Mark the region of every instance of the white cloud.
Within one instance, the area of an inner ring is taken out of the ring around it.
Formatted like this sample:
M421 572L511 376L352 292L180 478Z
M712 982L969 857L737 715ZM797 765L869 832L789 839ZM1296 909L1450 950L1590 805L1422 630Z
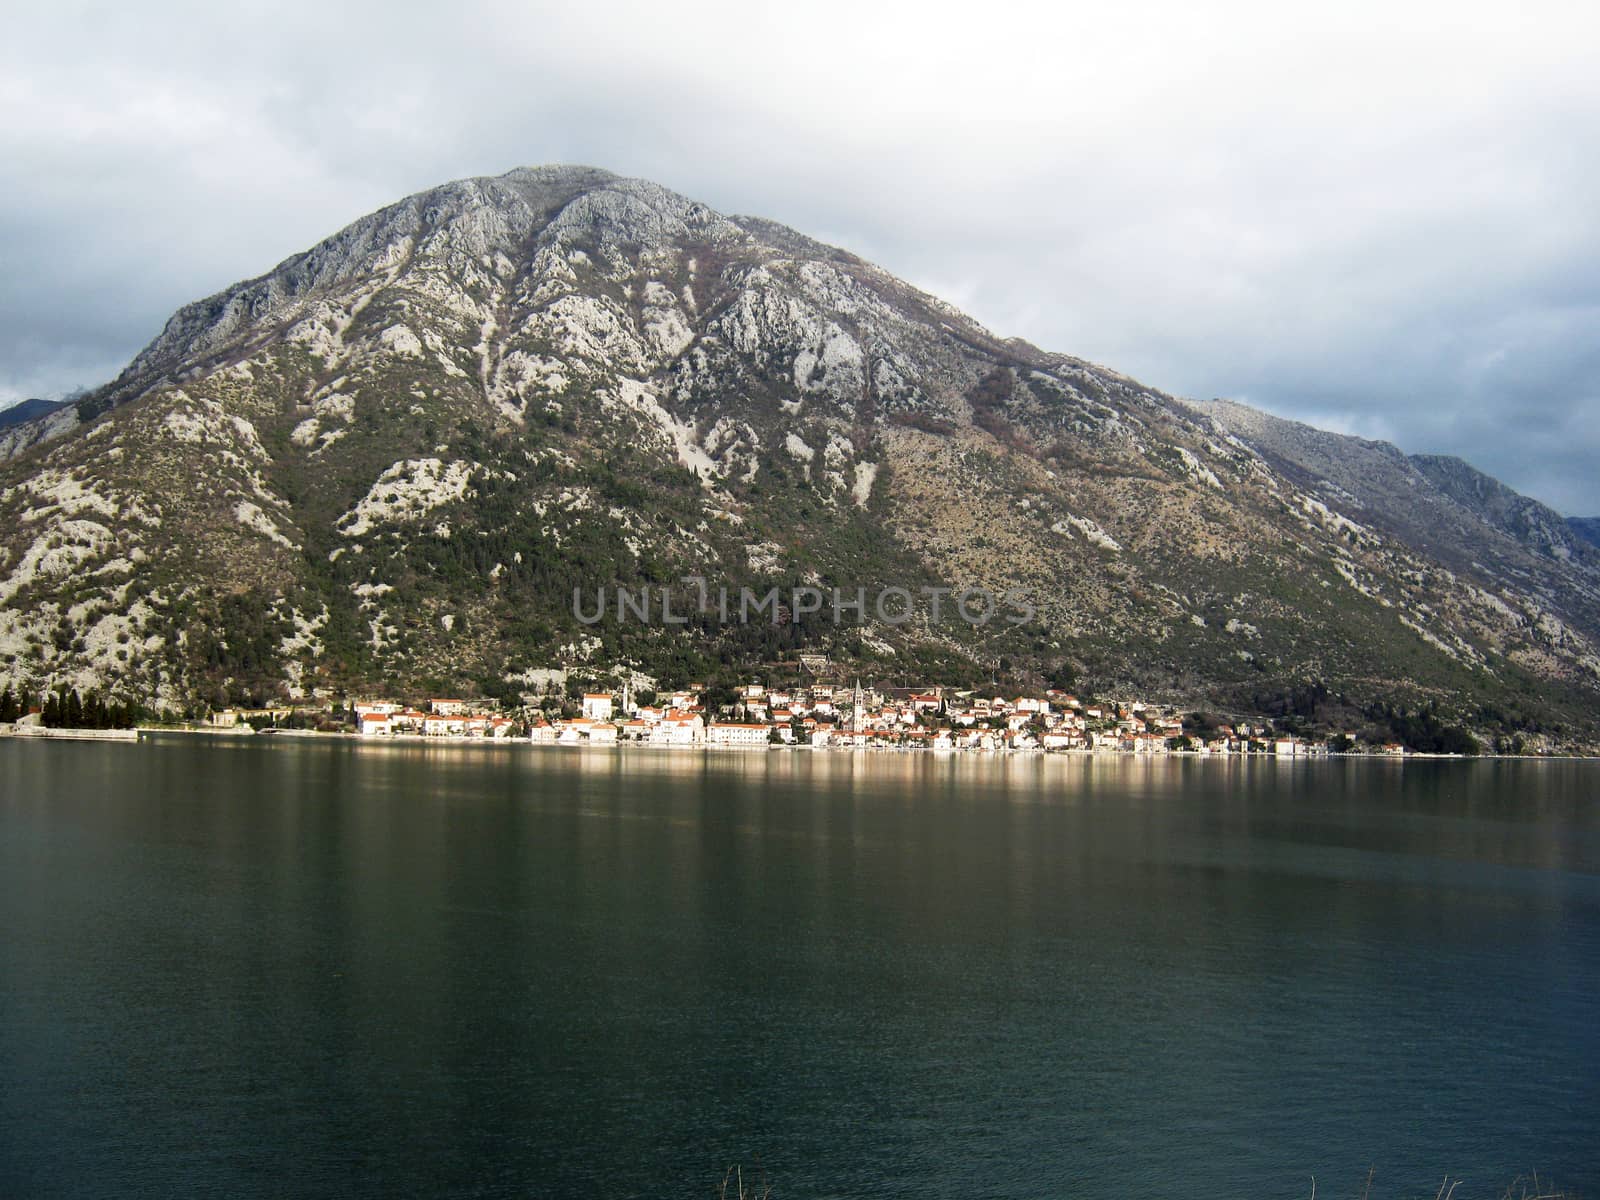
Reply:
M1185 395L1248 395L1272 410L1388 429L1406 449L1456 452L1549 498L1600 513L1600 489L1570 467L1533 470L1544 450L1531 436L1593 401L1592 312L1600 302L1600 217L1592 203L1600 159L1600 91L1591 62L1600 16L1593 4L1205 4L1169 2L1082 6L821 3L796 6L474 3L452 10L406 5L38 5L12 16L0 58L0 156L11 168L0 216L0 388L31 393L71 387L131 356L177 305L260 271L378 205L446 179L544 161L581 161L654 178L725 211L758 213L842 244L951 299L1000 332L1091 358ZM1600 429L1571 431L1593 456Z

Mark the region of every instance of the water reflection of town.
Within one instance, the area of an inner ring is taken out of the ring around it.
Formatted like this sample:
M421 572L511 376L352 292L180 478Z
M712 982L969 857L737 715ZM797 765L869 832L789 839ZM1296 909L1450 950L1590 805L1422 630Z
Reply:
M447 741L352 739L375 798L403 795L450 823L503 800L507 813L544 814L588 838L611 838L620 822L700 831L729 828L753 838L874 844L927 837L950 821L969 831L950 844L990 843L1004 869L1027 871L1040 854L1060 865L1063 851L1229 872L1262 870L1435 886L1494 886L1516 891L1571 891L1574 881L1539 874L1550 869L1594 875L1582 888L1600 899L1600 811L1593 804L1595 764L1530 760L1399 760L1331 757L1312 762L1261 755L1000 754L996 755L751 753L709 749L694 753L654 750L647 745L611 747L520 746L519 754L464 754ZM1046 810L1077 813L1066 826L1021 815Z

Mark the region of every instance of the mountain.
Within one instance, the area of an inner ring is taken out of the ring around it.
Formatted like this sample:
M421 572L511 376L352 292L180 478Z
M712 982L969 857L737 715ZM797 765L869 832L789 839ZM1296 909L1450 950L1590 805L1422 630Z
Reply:
M1534 506L1474 472L1224 404L1185 404L1105 368L1003 337L857 257L762 219L724 215L657 185L582 167L544 167L446 184L373 213L266 274L181 309L117 379L69 411L21 427L0 472L0 664L17 685L114 686L180 706L232 698L445 688L516 694L548 667L633 665L663 680L791 671L803 651L876 674L1017 686L1049 679L1086 689L1271 710L1435 704L1482 728L1533 724L1569 739L1588 735L1600 687L1600 573L1595 554ZM805 588L867 590L867 611L741 624L701 610L691 575L732 591ZM667 589L683 626L615 616L617 587ZM1001 612L978 626L922 588L985 589ZM613 611L593 625L574 615L574 589L592 612L597 588L613 589ZM870 601L886 586L912 592L912 620Z
M57 437L75 428L79 422L75 406L72 402L51 402L30 398L0 413L0 464L34 446Z
M1586 518L1567 518L1568 526L1581 538L1592 546L1600 547L1600 517Z
M1508 534L1535 554L1560 560L1583 560L1591 565L1600 564L1600 555L1589 541L1577 535L1566 519L1544 505L1519 494L1458 458L1452 456L1412 455L1411 462L1448 498L1477 516L1485 523Z
M0 411L0 431L6 430L26 422L34 421L70 406L71 401L48 401L35 398L25 400Z

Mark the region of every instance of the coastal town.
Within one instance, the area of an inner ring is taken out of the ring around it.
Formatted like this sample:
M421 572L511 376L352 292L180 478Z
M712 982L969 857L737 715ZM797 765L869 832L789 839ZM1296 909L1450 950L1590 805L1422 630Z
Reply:
M820 684L779 688L751 682L734 689L732 703L711 703L702 683L674 691L636 693L630 684L609 691L575 691L560 704L510 713L493 703L441 696L417 705L391 699L357 699L346 709L349 726L363 739L396 739L520 741L571 746L770 747L951 751L1098 752L1132 754L1264 754L1282 757L1316 756L1356 748L1354 733L1323 740L1288 735L1263 721L1222 721L1139 700L1087 701L1053 688L1038 695L1004 696L933 686L923 688ZM212 728L275 728L290 709L223 710L209 717ZM1402 754L1401 744L1362 746L1369 752Z

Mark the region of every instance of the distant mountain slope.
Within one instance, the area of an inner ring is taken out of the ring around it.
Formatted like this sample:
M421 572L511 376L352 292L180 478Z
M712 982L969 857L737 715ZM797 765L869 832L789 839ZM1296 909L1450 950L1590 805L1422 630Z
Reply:
M1600 547L1600 517L1588 518L1574 518L1567 518L1568 526L1592 546Z
M1487 524L1508 534L1534 553L1559 560L1583 559L1591 565L1600 565L1600 555L1590 543L1575 535L1565 518L1538 502L1521 495L1454 456L1412 455L1411 460L1424 475L1449 498L1475 514Z
M1190 402L1190 407L1215 417L1270 460L1276 467L1334 507L1342 506L1413 548L1465 572L1488 566L1494 571L1524 578L1531 571L1546 572L1559 563L1548 584L1572 593L1567 599L1582 610L1591 605L1600 571L1600 556L1570 532L1563 518L1538 502L1520 495L1456 457L1405 454L1391 444L1327 432L1229 401Z
M0 411L0 430L7 430L23 423L47 416L70 405L69 401L48 401L40 399L28 399Z
M0 464L40 445L65 435L81 423L76 405L69 403L57 404L41 401L26 401L2 415L13 419L0 423ZM17 414L17 408L45 405L49 407L34 407Z
M1350 695L1522 712L1530 704L1566 728L1600 698L1600 571L1505 497L1453 470L1232 405L1185 405L1103 367L995 336L953 308L847 253L760 219L723 216L657 185L588 168L548 167L447 184L380 210L262 276L180 310L114 383L84 400L52 442L24 444L0 470L0 665L16 683L111 683L172 701L443 687L515 692L542 665L632 663L664 679L781 668L803 650L878 671L1013 686L1049 677L1096 689L1246 706L1312 684ZM889 611L742 625L702 611L688 575L728 588L909 589L919 603L909 621ZM615 587L670 589L685 626L577 619L572 596ZM936 615L920 588L979 589L1020 601L978 626L962 619L949 592Z
M1406 454L1392 444L1329 432L1228 401L1189 402L1193 409L1216 417L1290 476L1334 505L1358 506L1369 518L1413 547L1450 561L1469 562L1484 555L1508 554L1507 536L1528 552L1563 560L1573 557L1574 539L1558 528L1563 520L1546 507L1519 495L1455 457Z

